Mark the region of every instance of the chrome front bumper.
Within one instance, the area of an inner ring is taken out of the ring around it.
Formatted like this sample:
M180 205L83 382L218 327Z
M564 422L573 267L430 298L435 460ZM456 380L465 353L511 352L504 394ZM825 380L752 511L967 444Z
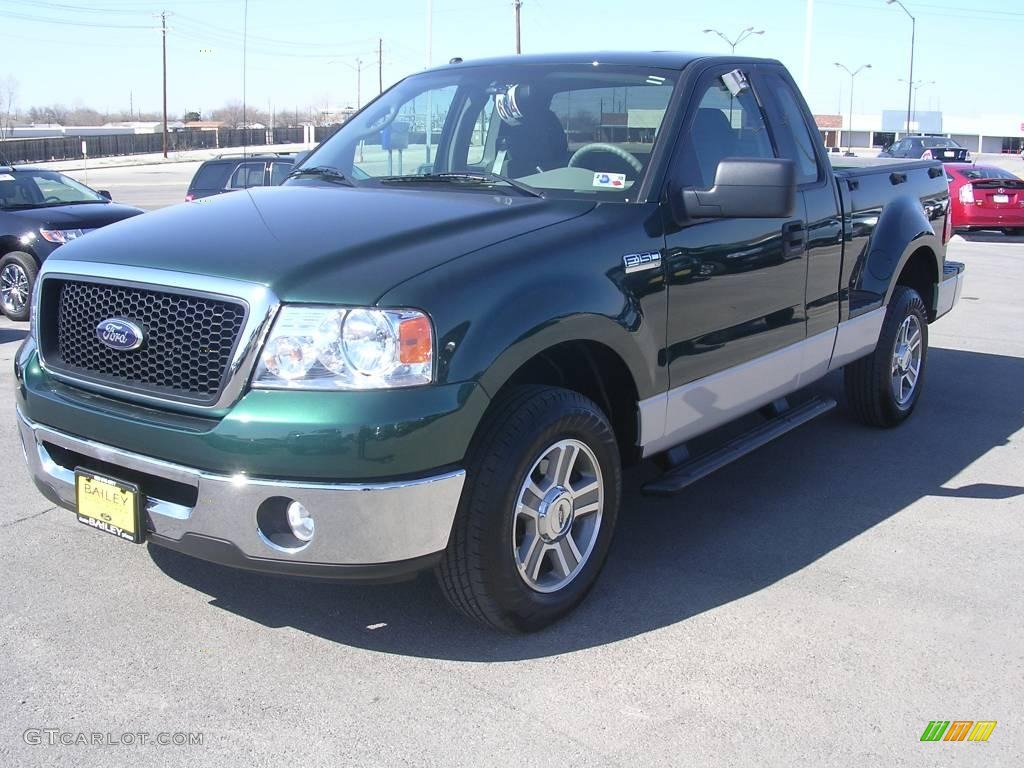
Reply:
M402 573L401 563L408 563L411 572L431 563L446 547L465 478L463 469L423 479L375 484L330 484L278 481L212 474L80 438L29 421L18 411L18 422L26 459L36 485L50 500L73 511L76 505L73 454L114 467L108 473L117 480L117 469L152 476L196 491L194 507L147 495L143 499L144 523L153 542L189 554L243 568L300 575L346 578L346 569L351 569L351 578L373 578L373 569L365 573L359 569L379 566L382 577ZM269 540L257 526L257 511L267 500L283 498L301 502L316 520L313 540L299 547L281 547ZM58 461L46 444L71 452Z

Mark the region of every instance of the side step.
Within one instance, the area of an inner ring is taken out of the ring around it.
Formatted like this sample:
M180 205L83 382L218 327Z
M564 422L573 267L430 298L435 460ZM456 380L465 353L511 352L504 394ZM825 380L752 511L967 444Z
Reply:
M647 495L670 496L675 494L718 469L740 458L813 419L835 408L837 404L834 399L816 397L799 405L781 410L774 404L776 414L764 423L735 438L716 449L688 460L669 470L659 477L643 486L642 492Z

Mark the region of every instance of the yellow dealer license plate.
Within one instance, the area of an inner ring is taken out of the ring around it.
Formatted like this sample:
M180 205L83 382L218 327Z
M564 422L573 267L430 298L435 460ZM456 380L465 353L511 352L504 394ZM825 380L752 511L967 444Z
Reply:
M76 481L77 517L78 521L96 529L119 537L125 540L137 543L142 541L138 486L97 475L87 470L76 469Z

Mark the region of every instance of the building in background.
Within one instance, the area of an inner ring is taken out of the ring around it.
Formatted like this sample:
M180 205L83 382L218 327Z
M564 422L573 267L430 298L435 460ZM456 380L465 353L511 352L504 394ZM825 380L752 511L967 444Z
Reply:
M913 114L910 134L923 134L950 137L974 153L1019 153L1024 147L1024 112L1018 115L1002 114L965 115L935 111L919 111ZM824 144L829 147L840 147L849 144L855 147L882 147L907 134L905 110L885 110L879 114L853 114L851 141L846 140L849 115L815 115L815 119Z

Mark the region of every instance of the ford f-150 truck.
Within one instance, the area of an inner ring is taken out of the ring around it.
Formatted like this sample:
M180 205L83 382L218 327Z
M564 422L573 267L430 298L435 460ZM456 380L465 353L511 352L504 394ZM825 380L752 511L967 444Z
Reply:
M574 608L592 587L608 552L620 504L622 467L652 457L664 471L644 490L666 495L835 405L806 386L842 367L851 414L871 425L894 428L912 413L925 385L929 325L953 307L961 291L963 266L944 260L950 227L947 181L939 161L874 161L832 169L808 107L779 61L667 53L522 56L451 64L405 78L359 112L296 167L287 183L148 213L70 243L45 262L33 296L31 333L16 357L17 417L29 467L40 492L98 531L244 569L329 579L393 579L431 568L452 604L483 623L512 632L542 628Z

